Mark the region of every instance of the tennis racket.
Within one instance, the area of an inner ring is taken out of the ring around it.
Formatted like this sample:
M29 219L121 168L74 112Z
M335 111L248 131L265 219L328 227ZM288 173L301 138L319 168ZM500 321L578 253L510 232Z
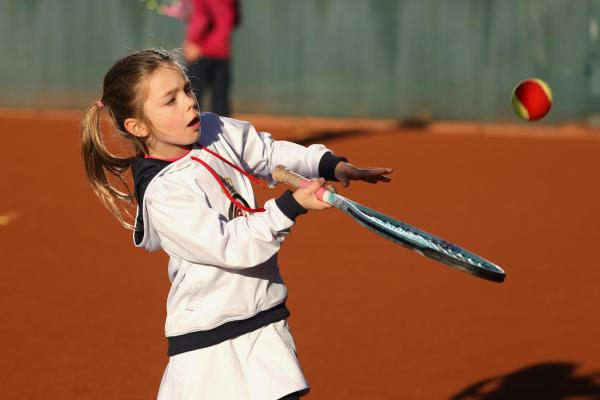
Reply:
M341 210L363 226L385 238L400 244L420 254L459 270L494 282L503 282L505 278L505 273L502 268L487 260L458 246L417 228L383 214L321 187L316 193L317 198L328 203ZM296 188L307 186L311 181L282 166L277 166L272 175L274 179Z

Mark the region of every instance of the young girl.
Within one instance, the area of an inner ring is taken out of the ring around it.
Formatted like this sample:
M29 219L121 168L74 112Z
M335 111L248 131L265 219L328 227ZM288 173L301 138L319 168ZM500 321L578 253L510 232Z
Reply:
M82 121L82 153L87 176L95 193L124 226L128 226L120 201L136 201L138 206L133 235L135 245L150 251L162 249L169 255L168 272L172 285L167 300L166 333L170 358L160 385L158 399L208 399L257 400L296 399L309 389L299 365L293 341L286 322L289 313L285 305L287 290L279 274L277 252L298 216L310 210L322 210L331 206L315 198L315 192L326 180L338 180L347 187L349 180L389 181L387 168L356 168L321 145L302 146L284 141L274 141L269 134L257 132L251 124L207 113L200 114L188 80L181 66L171 53L159 50L141 50L121 59L105 74L102 97L88 109ZM274 187L271 171L278 165L283 165L301 174L315 179L309 186L267 201L263 208L257 208L251 184L261 177ZM132 141L135 154L127 159L110 153L104 143L102 133L118 134ZM101 132L100 114L107 114L114 125L110 132ZM130 192L123 175L131 166L135 195ZM112 184L111 175L128 188L123 193Z

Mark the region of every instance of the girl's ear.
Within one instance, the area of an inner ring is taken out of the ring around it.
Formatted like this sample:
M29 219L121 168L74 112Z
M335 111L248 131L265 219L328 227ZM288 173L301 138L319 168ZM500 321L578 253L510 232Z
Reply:
M137 137L147 137L149 133L147 128L145 124L139 120L135 118L127 118L124 123L125 129L131 134Z

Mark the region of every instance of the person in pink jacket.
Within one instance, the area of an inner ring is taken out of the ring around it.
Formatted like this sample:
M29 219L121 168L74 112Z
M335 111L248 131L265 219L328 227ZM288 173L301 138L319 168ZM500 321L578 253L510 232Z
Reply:
M240 19L239 4L237 0L187 0L189 12L187 28L183 48L184 57L189 66L189 75L193 89L200 104L206 91L210 90L211 96L211 111L221 116L231 116L229 95L231 79L231 66L232 34Z

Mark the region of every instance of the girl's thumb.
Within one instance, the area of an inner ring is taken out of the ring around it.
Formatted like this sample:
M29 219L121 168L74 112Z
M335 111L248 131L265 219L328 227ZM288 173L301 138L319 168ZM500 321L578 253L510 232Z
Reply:
M310 185L309 184L310 189L315 191L319 189L325 182L326 181L322 178L318 178L320 179L315 179L311 180Z

